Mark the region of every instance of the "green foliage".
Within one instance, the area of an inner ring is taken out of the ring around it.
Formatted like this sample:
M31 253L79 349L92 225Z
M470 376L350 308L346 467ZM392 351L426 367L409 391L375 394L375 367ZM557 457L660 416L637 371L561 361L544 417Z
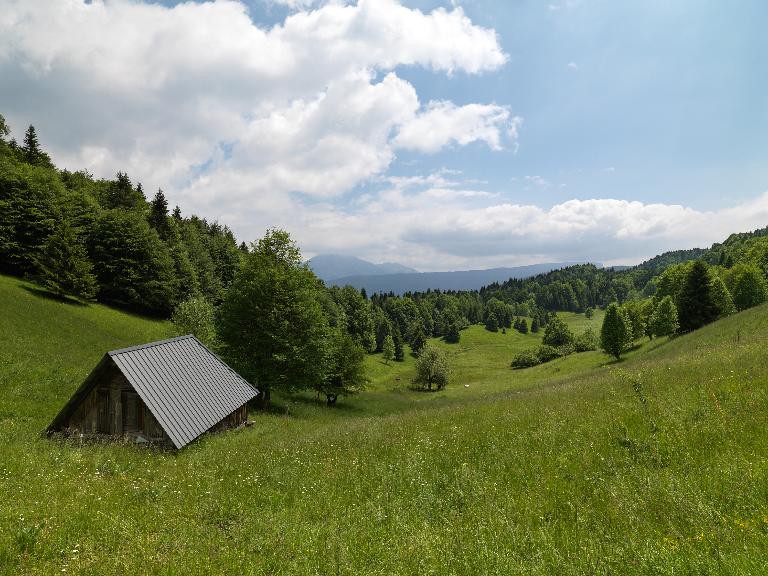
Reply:
M447 331L445 335L445 341L449 343L458 343L460 340L460 332L458 327L455 323L451 323L448 327Z
M384 359L387 364L395 358L395 344L392 336L389 333L385 338L384 343L382 349Z
M169 219L168 210L168 203L161 189L158 190L150 205L150 211L148 217L148 221L151 227L156 230L161 239L168 240L171 235L172 231Z
M626 347L632 343L632 329L631 322L624 311L614 302L607 307L601 330L600 339L600 347L607 353L619 360Z
M417 320L414 320L411 325L409 331L409 343L412 351L418 355L426 343L427 339L421 322Z
M650 320L650 328L652 335L659 336L672 335L679 329L677 310L671 296L665 296L658 304L655 308Z
M40 146L36 131L34 126L30 125L25 133L23 145L21 149L23 160L32 165L47 168L53 167L50 157L44 152Z
M573 345L576 352L584 352L597 350L599 346L599 340L597 335L591 327L588 327L574 339Z
M398 362L403 362L405 358L404 348L403 345L403 340L399 329L396 325L393 329L392 336L393 339L395 352L394 353L394 360Z
M538 333L539 331L539 321L537 317L534 317L531 322L531 326L530 331L532 333Z
M193 334L196 338L209 347L216 347L216 335L214 309L210 302L200 297L194 297L181 302L175 309L171 319L179 335Z
M593 318L594 314L594 308L590 307L587 307L584 312L586 318L590 319Z
M101 286L98 297L100 301L110 303L167 317L176 302L174 264L167 248L141 214L116 209L103 212L96 221L90 235L89 250L95 273Z
M370 302L357 290L351 286L340 288L335 286L329 290L335 302L344 310L346 323L345 331L368 352L376 351L376 325Z
M522 334L527 334L529 330L528 327L527 321L525 318L521 318L521 319L518 326L518 331Z
M563 355L558 347L556 347L551 345L543 344L537 348L536 354L540 363L545 363L551 361L560 357Z
M725 283L718 274L711 274L710 289L713 301L718 312L718 317L722 317L727 316L736 312L736 307L730 292ZM758 278L762 275L758 274Z
M487 331L494 332L498 332L499 328L499 324L495 313L489 313L486 318L485 327Z
M709 269L706 263L700 260L696 260L688 268L683 285L680 291L676 304L677 304L680 330L686 332L697 329L715 320L718 316L719 312L713 299Z
M77 298L83 300L90 300L94 298L97 288L96 279L93 273L93 267L89 259L85 246L67 221L61 221L43 246L39 254L35 257L36 277L39 283L49 291L57 295Z
M566 323L560 317L554 317L547 325L545 329L542 342L547 345L556 347L571 343L573 340L573 334Z
M644 306L644 302L637 300L631 300L624 303L621 308L631 325L631 331L634 338L638 338L646 333L647 326L646 309Z
M749 264L736 264L729 272L729 282L732 288L733 303L738 310L743 310L764 303L768 294L768 289L765 278L757 266Z
M535 366L541 363L536 349L521 351L515 355L511 363L511 367L515 369L522 369Z
M60 219L60 213L56 204L58 197L66 195L65 189L54 171L14 161L9 158L0 158L0 270L17 274L31 272L34 268L34 256L38 254L54 229L56 221Z
M139 191L134 188L128 175L123 172L117 172L115 181L108 183L106 194L104 200L104 207L108 209L113 209L118 208L128 210L140 207L144 200L143 196Z
M321 304L322 284L302 262L299 250L286 231L271 229L254 247L227 293L219 309L219 336L226 358L244 377L256 385L262 393L260 399L266 408L272 391L293 391L315 387L326 379L329 354L327 343L329 329L328 320Z
M436 390L442 390L448 383L450 376L450 370L445 352L440 348L431 343L426 343L422 349L416 362L416 375L413 381L414 385L431 391L434 385Z
M328 406L335 404L340 396L347 396L356 394L363 390L368 382L365 372L365 351L355 339L341 330L335 328L329 337L330 353L328 372L325 377L316 387L318 392L325 395Z

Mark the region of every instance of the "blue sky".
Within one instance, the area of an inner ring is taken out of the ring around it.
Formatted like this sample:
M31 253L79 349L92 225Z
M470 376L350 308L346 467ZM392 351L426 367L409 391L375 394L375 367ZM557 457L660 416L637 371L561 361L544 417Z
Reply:
M766 106L768 37L761 29L768 18L765 2L563 0L558 2L468 0L460 2L373 0L332 4L295 0L191 5L66 1L57 14L38 2L0 2L22 19L54 30L46 36L15 26L0 44L0 109L18 134L32 121L59 163L108 176L123 168L148 188L162 187L184 209L230 224L241 239L254 240L271 224L288 228L306 253L341 252L379 261L394 260L425 270L522 264L546 260L588 260L632 264L664 250L710 244L731 233L768 225L768 110ZM443 37L437 22L448 23L451 36ZM103 63L91 55L106 52Z

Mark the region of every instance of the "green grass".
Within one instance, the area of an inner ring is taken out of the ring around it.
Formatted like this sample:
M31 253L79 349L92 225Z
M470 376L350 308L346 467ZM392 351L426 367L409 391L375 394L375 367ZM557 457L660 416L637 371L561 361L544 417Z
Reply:
M310 394L278 399L279 412L253 415L253 427L206 437L178 453L152 451L127 445L80 445L43 439L38 435L105 350L166 336L170 327L97 306L76 307L47 300L22 289L19 280L0 278L0 574L759 574L768 572L768 380L768 307L733 316L685 337L646 342L618 364L598 352L575 355L524 371L507 368L514 352L537 343L539 335L491 334L476 326L462 332L461 343L447 346L454 369L454 382L442 393L409 391L414 359L388 365L368 357L372 389L329 410ZM568 315L573 327L588 322L583 316Z

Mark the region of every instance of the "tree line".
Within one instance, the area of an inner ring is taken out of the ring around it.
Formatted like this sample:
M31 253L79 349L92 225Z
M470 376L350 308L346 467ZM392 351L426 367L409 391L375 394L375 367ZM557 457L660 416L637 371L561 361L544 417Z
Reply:
M95 300L151 315L167 317L179 303L192 297L202 297L214 304L219 302L240 267L245 245L238 246L229 228L193 215L184 218L178 206L170 212L163 192L159 189L149 201L140 183L134 184L128 175L121 172L113 179L96 179L86 171L58 170L40 145L35 128L29 125L21 144L9 137L11 131L0 115L0 271L33 279L54 294L88 301Z

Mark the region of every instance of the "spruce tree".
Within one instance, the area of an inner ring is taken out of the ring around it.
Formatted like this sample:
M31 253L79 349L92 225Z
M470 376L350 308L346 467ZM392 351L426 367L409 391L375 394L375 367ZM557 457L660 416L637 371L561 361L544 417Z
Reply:
M519 323L519 327L518 328L519 332L523 334L527 334L528 332L528 326L526 318L522 318Z
M537 317L533 317L531 324L531 328L530 329L531 333L538 333L539 331L539 321Z
M601 348L607 353L613 356L618 360L625 349L632 341L631 322L624 313L615 302L609 305L606 311L601 330L600 341Z
M686 332L697 329L715 320L718 316L718 310L712 296L711 281L707 264L701 260L697 260L692 263L686 274L678 299L678 311L680 330Z
M493 332L498 332L499 326L497 318L495 313L492 312L487 315L485 326L486 330Z
M167 241L171 234L171 228L168 219L168 204L162 190L159 188L156 194L150 204L150 211L148 217L148 221L151 227L156 230L161 239Z
M21 150L24 161L32 165L51 168L53 165L49 156L41 149L34 126L30 125L25 133L24 139L24 143Z
M74 230L67 221L60 221L34 261L37 271L37 280L49 291L59 296L68 296L83 300L90 300L95 296L97 289L96 278L85 247L81 242Z

